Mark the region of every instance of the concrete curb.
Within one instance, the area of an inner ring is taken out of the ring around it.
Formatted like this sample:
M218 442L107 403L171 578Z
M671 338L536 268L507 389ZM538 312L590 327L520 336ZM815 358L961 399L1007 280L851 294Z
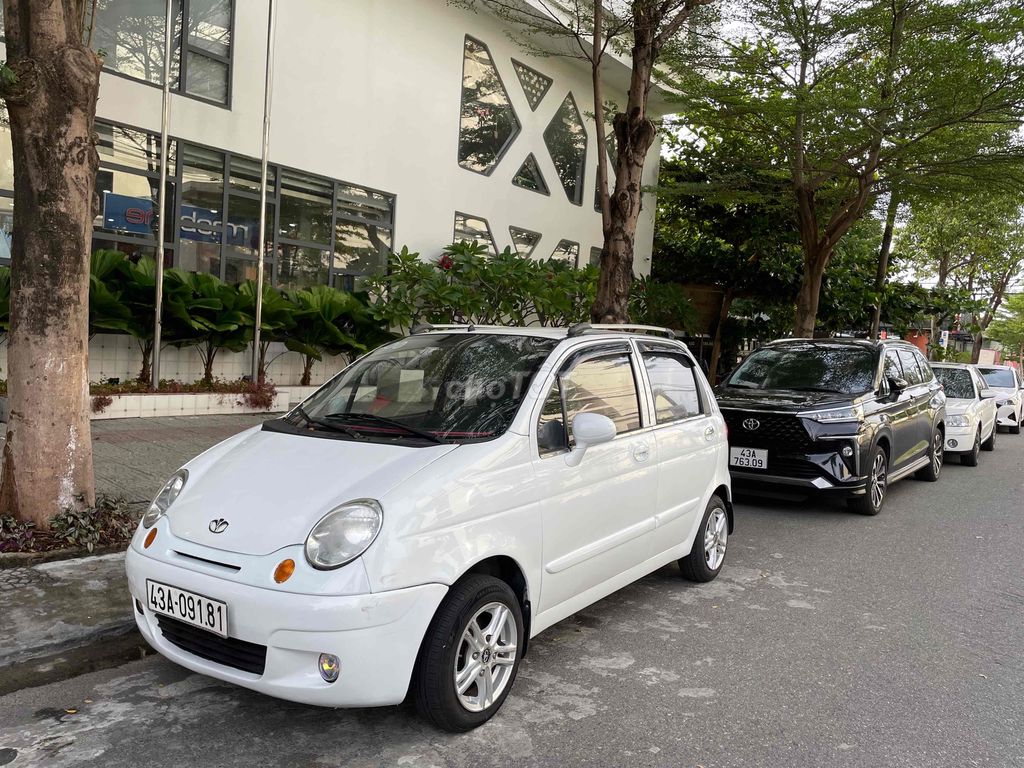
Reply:
M121 544L107 545L96 547L90 552L84 548L70 548L36 552L20 552L0 553L0 569L26 567L43 563L110 554L126 551L129 542Z

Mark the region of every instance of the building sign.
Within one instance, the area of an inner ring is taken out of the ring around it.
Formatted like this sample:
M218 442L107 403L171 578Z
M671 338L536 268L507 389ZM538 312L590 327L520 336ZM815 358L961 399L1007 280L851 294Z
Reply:
M944 349L948 348L950 337L950 330L942 330L940 334L940 346Z
M220 216L212 210L183 204L179 223L181 239L210 243L220 243L221 231L224 224ZM258 244L250 241L256 239L249 234L257 231L258 223L254 221L244 220L242 221L228 221L227 226L227 244L238 246L256 248Z
M103 228L123 232L152 235L154 208L152 199L123 195L110 192L104 192L103 217Z

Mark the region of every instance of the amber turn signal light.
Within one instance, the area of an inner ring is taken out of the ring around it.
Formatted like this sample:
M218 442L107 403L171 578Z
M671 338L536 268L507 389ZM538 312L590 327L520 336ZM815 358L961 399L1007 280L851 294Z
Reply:
M144 541L144 548L148 549L152 544L156 537L157 533L157 530L154 526L149 532L146 537Z
M276 568L274 574L274 579L276 583L282 583L288 580L294 572L295 568L295 562L291 559L284 559Z

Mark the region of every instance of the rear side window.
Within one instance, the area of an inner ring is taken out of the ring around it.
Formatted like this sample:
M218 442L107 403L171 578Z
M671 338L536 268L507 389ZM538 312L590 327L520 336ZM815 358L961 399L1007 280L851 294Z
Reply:
M904 373L897 354L895 350L890 349L886 351L884 361L884 379L886 383L891 379L904 379Z
M656 423L661 424L702 414L702 403L692 364L681 354L664 351L645 351L642 357L649 379L655 407Z
M919 384L923 382L923 377L918 365L914 351L901 349L898 352L904 373L904 377L909 384L914 385Z

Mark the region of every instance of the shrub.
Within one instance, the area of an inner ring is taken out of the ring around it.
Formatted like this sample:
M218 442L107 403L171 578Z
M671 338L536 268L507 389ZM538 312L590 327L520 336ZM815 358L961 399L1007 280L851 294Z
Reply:
M274 384L264 379L253 382L247 382L237 402L240 405L253 409L266 411L272 407L278 391Z
M110 395L102 394L92 396L91 405L91 411L98 414L103 412L112 404L113 400Z
M71 547L83 548L91 552L98 546L124 544L129 541L138 523L140 514L133 510L125 500L100 496L93 507L80 510L67 509L59 513L52 519L48 530L36 528L35 523L20 521L10 516L0 516L0 552L16 552L46 551Z

